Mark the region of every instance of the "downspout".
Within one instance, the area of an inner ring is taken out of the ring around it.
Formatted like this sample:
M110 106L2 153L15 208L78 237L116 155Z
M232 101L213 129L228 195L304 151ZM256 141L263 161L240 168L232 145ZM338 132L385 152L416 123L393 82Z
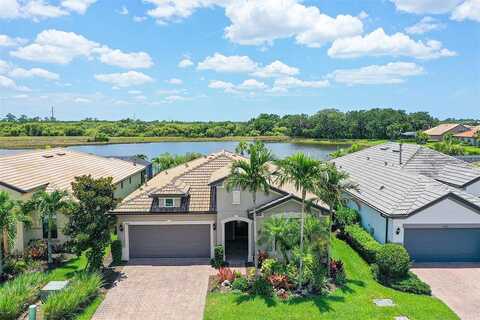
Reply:
M387 217L385 218L386 224L385 239L385 243L388 243L388 232L389 222L388 224L389 218Z

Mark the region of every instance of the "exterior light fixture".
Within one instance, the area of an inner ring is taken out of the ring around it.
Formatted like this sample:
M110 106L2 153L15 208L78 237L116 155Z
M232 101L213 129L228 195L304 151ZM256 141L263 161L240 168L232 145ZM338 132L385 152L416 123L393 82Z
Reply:
M215 232L216 228L216 223L214 223L213 225L213 229Z
M399 235L401 231L400 227L397 227L396 231L396 235Z
M123 230L123 225L119 225L119 231L122 232L123 232L124 228Z

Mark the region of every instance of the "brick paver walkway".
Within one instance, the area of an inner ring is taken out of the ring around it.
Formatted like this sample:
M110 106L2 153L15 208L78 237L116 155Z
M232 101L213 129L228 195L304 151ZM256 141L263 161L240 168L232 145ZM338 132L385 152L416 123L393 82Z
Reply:
M152 265L145 261L140 265L128 265L122 270L125 274L116 287L111 289L91 320L128 320L132 319L147 320L201 320L203 315L208 284L208 277L216 272L208 265L182 265L178 266Z

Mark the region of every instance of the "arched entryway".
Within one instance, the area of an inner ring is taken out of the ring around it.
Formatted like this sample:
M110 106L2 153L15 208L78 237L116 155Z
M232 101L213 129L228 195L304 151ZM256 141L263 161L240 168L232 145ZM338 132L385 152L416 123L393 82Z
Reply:
M233 218L228 218L222 221L223 229L222 236L223 242L223 246L225 250L225 260L233 264L252 261L252 255L251 248L252 244L251 239L252 235L251 230L251 220L247 218L237 217L231 217Z

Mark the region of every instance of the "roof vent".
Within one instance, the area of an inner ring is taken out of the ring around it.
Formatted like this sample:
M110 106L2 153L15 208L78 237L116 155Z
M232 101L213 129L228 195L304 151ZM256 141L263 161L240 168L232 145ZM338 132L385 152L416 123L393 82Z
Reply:
M47 158L52 158L55 156L51 154L44 154L46 155L42 155L42 157Z
M388 162L386 161L384 162L385 166L388 166Z
M378 188L381 190L385 189L385 187L386 186L382 185Z
M59 152L55 154L59 155L57 156L63 156L67 154L64 152Z
M368 155L366 159L369 160L370 160L370 157Z
M382 150L387 150L390 148L386 146L384 146L379 148Z

